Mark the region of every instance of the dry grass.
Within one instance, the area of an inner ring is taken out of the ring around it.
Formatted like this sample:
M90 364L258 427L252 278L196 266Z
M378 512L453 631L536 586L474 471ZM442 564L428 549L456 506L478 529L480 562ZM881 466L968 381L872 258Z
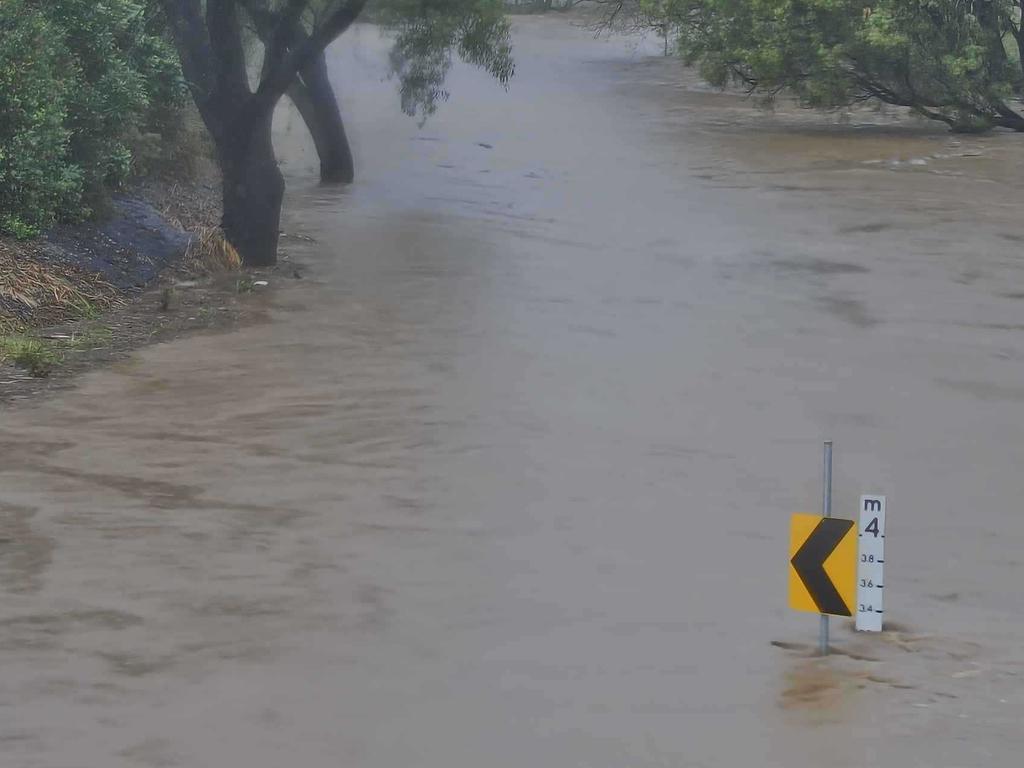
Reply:
M185 257L186 263L190 269L208 273L218 273L238 270L241 266L241 259L236 249L227 240L219 227L204 227L196 231Z
M117 289L97 276L69 266L43 263L37 260L38 246L31 243L20 243L0 238L0 332L9 332L23 327L30 317L33 324L54 323L91 316L105 309L123 305L124 301Z
M51 385L39 382L47 377L59 380L71 372L85 369L126 349L143 344L168 328L209 327L223 320L194 297L177 297L174 287L168 287L165 311L182 302L190 307L189 313L157 312L129 299L133 292L123 292L97 274L59 259L81 257L83 265L104 248L102 238L84 239L80 251L62 252L58 260L45 240L18 241L0 236L0 368L6 377L14 366L29 374L2 383L0 399L17 398ZM169 223L191 233L193 241L181 262L172 265L172 271L214 274L237 269L241 264L236 250L227 243L217 225L220 217L219 180L212 177L190 183L156 178L136 184L131 196L148 201ZM136 254L112 243L131 268Z
M221 216L221 200L219 179L211 178L201 182L190 183L166 182L155 180L145 180L137 182L134 186L135 192L145 199L158 210L165 220L185 231L192 231L217 226Z

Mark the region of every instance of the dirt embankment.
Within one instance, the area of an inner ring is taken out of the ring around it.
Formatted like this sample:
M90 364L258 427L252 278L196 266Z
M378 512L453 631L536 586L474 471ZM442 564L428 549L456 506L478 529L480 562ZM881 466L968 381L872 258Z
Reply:
M144 181L132 187L114 201L114 215L107 221L74 225L60 225L36 240L22 242L0 237L0 403L21 400L66 383L75 374L120 357L136 347L191 331L226 328L256 313L255 305L244 297L261 287L261 276L239 272L236 255L219 237L216 227L220 213L218 184L210 178L195 182Z

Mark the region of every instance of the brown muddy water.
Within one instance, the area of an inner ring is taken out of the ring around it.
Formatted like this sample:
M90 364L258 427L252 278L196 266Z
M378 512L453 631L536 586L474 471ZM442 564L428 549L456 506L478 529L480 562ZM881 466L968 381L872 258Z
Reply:
M0 484L0 764L14 768L115 768L134 766L433 768L704 766L1010 766L1020 761L1024 707L1024 439L1024 228L1019 221L1021 138L958 138L893 115L814 116L785 109L765 115L740 98L706 91L677 66L622 40L601 41L555 17L516 22L518 73L509 93L462 66L453 70L451 102L421 129L400 114L374 29L358 28L334 51L332 64L355 140L361 181L346 191L317 188L297 121L282 112L280 146L291 180L287 230L316 238L289 242L310 278L265 294L270 321L234 332L159 344L43 403L2 413ZM836 440L836 513L850 515L861 492L889 495L888 634L868 638L836 626L836 656L809 659L817 618L785 608L788 514L818 509L821 440Z

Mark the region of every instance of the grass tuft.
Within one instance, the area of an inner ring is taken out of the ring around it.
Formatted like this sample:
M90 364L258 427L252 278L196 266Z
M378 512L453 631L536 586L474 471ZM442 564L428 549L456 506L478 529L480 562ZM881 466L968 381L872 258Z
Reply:
M43 340L19 335L0 336L0 360L6 360L26 370L34 377L46 377L60 358L53 346Z

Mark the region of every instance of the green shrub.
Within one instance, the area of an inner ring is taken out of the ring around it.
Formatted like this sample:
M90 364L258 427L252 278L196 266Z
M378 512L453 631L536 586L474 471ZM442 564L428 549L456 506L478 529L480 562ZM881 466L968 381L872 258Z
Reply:
M0 0L0 230L20 236L30 236L56 219L73 220L104 210L108 189L124 181L134 163L128 137L157 128L182 104L184 88L176 56L155 27L146 3L135 0Z
M71 82L63 73L67 58L58 33L45 16L25 0L3 0L0 4L0 229L21 237L31 236L52 222L58 211L77 206L81 191L81 170L68 162L71 129L67 122L67 99Z
M131 169L131 154L124 139L130 129L143 125L153 103L168 103L175 79L174 60L160 38L150 35L146 29L145 7L132 0L108 0L99 4L93 0L47 0L48 11L54 23L63 28L65 44L75 63L77 85L69 101L68 122L72 131L71 158L82 170L87 205L94 208L104 202L106 189L125 180Z

